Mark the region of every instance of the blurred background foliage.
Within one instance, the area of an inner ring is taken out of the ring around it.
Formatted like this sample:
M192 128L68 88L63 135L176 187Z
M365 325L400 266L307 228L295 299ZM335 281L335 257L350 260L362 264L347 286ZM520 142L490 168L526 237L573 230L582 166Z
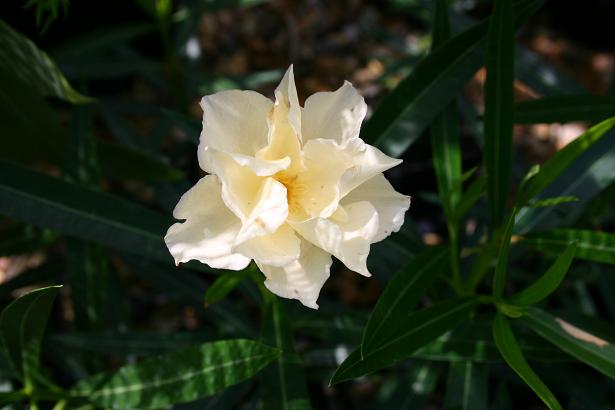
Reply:
M418 0L270 0L150 0L95 2L56 0L3 2L0 23L0 283L2 353L0 357L0 403L10 408L266 408L491 409L542 408L592 409L615 409L615 268L615 75L615 39L611 29L614 1L525 0L492 2L479 0L436 1ZM178 197L203 175L196 158L201 112L197 102L203 95L231 88L255 89L269 96L290 62L294 64L301 102L313 92L336 89L347 79L358 88L371 107L361 137L405 162L386 174L397 190L414 197L402 231L373 246L368 263L375 278L365 279L336 263L314 311L262 291L258 271L220 272L194 262L175 268L162 239Z

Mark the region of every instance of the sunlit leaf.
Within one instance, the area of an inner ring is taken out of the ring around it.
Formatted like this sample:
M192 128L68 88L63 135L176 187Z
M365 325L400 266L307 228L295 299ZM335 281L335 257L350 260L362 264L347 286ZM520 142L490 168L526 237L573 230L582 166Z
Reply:
M207 343L145 360L139 363L126 365L113 374L99 374L80 381L71 392L74 396L87 398L90 402L106 408L127 409L153 409L166 407L178 403L187 402L215 394L225 388L252 377L279 355L278 350L250 340L239 339Z
M611 378L615 378L615 347L611 341L608 341L577 327L570 323L558 317L555 317L537 308L531 307L524 316L520 319L537 333L550 342L579 360L585 363Z
M611 264L615 264L615 234L611 233L585 230L569 229L555 229L553 230L529 233L523 236L523 243L544 251L554 254L558 254L564 251L571 243L577 243L576 257L580 259Z

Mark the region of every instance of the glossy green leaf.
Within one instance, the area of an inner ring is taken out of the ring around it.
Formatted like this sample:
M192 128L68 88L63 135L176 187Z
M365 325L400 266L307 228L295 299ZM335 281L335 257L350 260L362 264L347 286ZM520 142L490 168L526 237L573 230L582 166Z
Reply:
M602 95L560 95L519 102L515 103L515 122L525 124L583 121L596 122L615 116L615 97Z
M539 302L548 296L558 288L565 276L575 255L577 245L574 241L560 254L554 263L547 271L547 272L528 287L512 296L509 300L513 304L525 306L535 304Z
M434 169L436 174L439 195L445 211L449 218L452 216L461 195L461 152L459 144L459 122L455 99L439 114L433 119L430 130ZM450 29L448 19L448 8L446 0L438 0L435 9L432 42L432 50L437 50L450 36Z
M497 227L501 225L504 217L509 190L512 168L513 135L514 67L514 36L513 9L511 0L496 0L493 13L490 22L487 42L486 65L484 132L484 165L487 178L487 190L493 226Z
M310 409L311 407L306 384L305 373L301 359L295 351L292 332L289 321L284 311L281 301L272 296L267 302L262 329L262 338L263 342L276 347L281 351L281 355L261 373L261 395L263 403L263 408L288 410L301 409Z
M482 196L484 192L486 184L486 177L483 175L481 175L471 184L463 194L459 203L456 209L454 217L456 221L460 221Z
M443 409L448 410L487 410L488 386L488 369L486 365L474 363L467 361L465 362L454 362L450 364L446 388L446 392Z
M0 160L0 214L38 226L51 229L65 234L99 243L112 248L153 258L171 263L172 259L164 244L163 237L166 230L172 223L172 219L135 204L107 194L86 189L59 179Z
M488 22L482 22L448 41L416 65L408 76L390 93L386 96L363 127L361 134L365 141L380 148L386 153L393 156L399 156L414 142L431 122L459 93L461 89L484 63L484 39L486 35ZM540 0L523 0L515 3L515 21L517 25L541 7L544 1Z
M549 389L535 373L531 368L524 357L507 318L502 314L498 312L495 317L493 324L493 337L499 351L506 362L519 376L543 401L550 410L560 410L563 408Z
M427 308L414 312L407 316L392 337L378 346L362 357L360 348L355 349L350 355L337 369L331 380L331 385L367 374L392 365L411 356L415 351L447 331L453 329L469 318L478 303L476 299L469 298L467 299L452 299L435 304Z
M0 334L12 366L16 373L22 377L26 388L31 390L36 383L40 372L40 357L41 343L51 309L60 286L53 286L35 290L30 292L14 301L3 310L0 316Z
M0 19L0 60L7 64L6 68L19 76L22 81L36 87L42 95L56 97L74 103L84 103L93 101L88 97L84 96L73 89L57 66L46 53L41 50L31 41L16 31Z
M498 253L497 262L494 274L493 283L493 295L497 298L501 298L506 284L511 238L514 226L516 210L513 209L501 238L500 248Z
M215 303L223 299L233 290L246 278L248 277L249 272L248 268L240 271L234 271L221 274L211 285L207 290L205 294L205 304L207 305Z
M523 243L541 250L554 254L558 254L564 251L571 243L577 243L576 257L580 259L611 264L615 264L615 234L606 232L571 229L555 229L553 230L529 233L523 236Z
M540 172L529 181L525 190L523 197L519 199L519 203L522 205L545 189L550 184L559 176L584 152L606 135L608 139L613 137L612 133L608 133L615 125L615 117L606 120L594 126L555 154L544 164L540 167Z
M572 196L560 196L558 197L546 198L536 201L528 203L528 206L535 208L555 206L566 203L579 201L579 198Z
M608 341L577 327L558 317L553 316L537 308L532 307L527 310L527 315L523 316L520 320L541 336L569 354L611 378L615 378L615 347L611 341Z
M403 268L392 277L371 314L363 335L361 350L362 355L366 356L392 337L404 325L403 321L418 302L420 298L430 287L442 272L447 261L448 251L444 248L433 248L425 251L415 257Z
M253 376L280 355L278 350L247 339L239 339L207 343L145 360L136 364L125 365L113 374L99 374L80 381L71 392L73 396L86 398L91 402L105 408L126 409L153 409L162 408L179 403L187 402L215 394L227 387L236 384Z
M454 362L495 363L501 362L502 358L493 340L491 322L475 319L440 336L413 353L412 357L433 361ZM523 328L517 330L518 343L526 358L531 361L552 363L556 362L571 361L570 357L539 337Z

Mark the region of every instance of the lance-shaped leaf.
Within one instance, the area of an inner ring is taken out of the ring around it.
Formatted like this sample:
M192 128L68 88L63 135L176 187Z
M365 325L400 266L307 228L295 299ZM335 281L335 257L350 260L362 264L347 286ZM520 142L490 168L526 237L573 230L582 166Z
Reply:
M8 24L0 19L0 58L10 71L14 72L25 82L31 84L37 88L42 95L53 96L74 103L81 103L93 101L91 99L80 94L72 88L57 66L46 53L41 50L31 41L11 28Z
M510 248L511 238L514 226L516 210L514 208L510 216L502 236L497 262L494 274L493 285L493 295L497 298L501 298L505 287L508 268L508 264Z
M173 223L171 219L138 205L105 193L97 192L0 160L0 214L42 227L58 231L68 235L96 242L112 248L147 256L159 260L169 262L171 258L167 251L163 241L164 232Z
M541 336L558 347L574 357L606 375L615 379L615 347L611 341L608 341L577 327L558 317L553 316L537 308L531 307L527 312L520 320Z
M514 76L514 40L513 9L511 0L496 0L493 13L490 22L487 43L486 64L487 74L485 86L484 145L484 164L487 177L487 189L493 224L497 227L502 223L509 189L512 168L513 104L514 92L513 88Z
M402 269L393 276L372 312L364 332L361 347L362 354L366 355L391 338L403 325L403 321L413 309L422 295L426 292L443 270L447 260L448 251L444 248L431 248L418 255Z
M563 95L561 96L554 96L519 102L515 104L515 123L528 124L581 121L597 122L615 116L615 96L591 95Z
M556 229L552 230L530 233L523 236L523 243L552 254L558 254L565 250L571 243L577 243L576 257L580 259L611 264L615 264L615 234L612 233L586 230L568 229Z
M437 177L439 195L447 215L451 218L461 195L461 152L459 144L459 123L455 99L432 121L430 130L434 169ZM450 29L448 19L448 8L446 0L437 0L434 16L432 43L432 50L437 50L450 36Z
M424 309L412 313L403 319L403 323L389 339L362 356L359 348L355 349L350 355L337 369L331 380L331 385L367 374L392 365L411 356L415 351L447 331L453 329L469 318L478 302L473 298L457 298L441 302Z
M99 374L80 381L71 392L73 396L82 397L104 408L127 409L154 409L167 407L174 404L187 402L215 394L227 387L236 384L253 376L280 355L278 350L248 339L238 339L207 343L145 360L136 364L125 365L113 374Z
M562 408L560 404L553 394L531 368L525 359L509 323L508 319L502 314L498 312L495 317L493 324L493 337L498 348L502 356L507 363L519 376L541 399L551 410L561 410Z
M26 389L33 389L39 380L40 370L40 355L41 343L51 309L60 286L53 286L35 290L14 301L3 310L0 316L0 334L11 364L16 373L22 377Z
M454 37L426 57L414 67L411 73L390 93L384 98L362 130L362 138L367 142L380 148L389 155L398 156L412 144L429 125L435 116L454 99L465 84L484 63L484 39L487 33L488 22L485 21ZM515 3L515 24L519 25L543 5L544 0L522 0Z
M613 138L613 134L607 132L615 126L615 117L606 120L594 126L587 131L554 155L540 168L540 172L535 175L527 184L522 198L519 198L519 204L523 205L529 200L541 192L559 176L584 152L601 139L605 135L609 138Z
M263 408L288 410L295 409L310 409L311 407L306 385L305 373L301 359L295 351L291 327L280 300L272 297L268 300L265 312L262 334L262 341L281 350L281 355L261 373L261 392L263 403Z
M576 243L572 243L562 252L551 267L547 271L547 272L527 288L512 296L509 300L512 303L518 305L531 305L537 303L545 298L558 288L565 276L575 255L576 247Z
M447 382L445 399L443 408L447 410L476 410L487 409L488 387L488 369L486 365L482 364L473 363L469 361L452 362L449 367L449 372Z
M243 281L249 274L249 269L244 269L240 271L233 271L221 274L211 285L207 290L205 294L205 305L209 305L217 302L223 299Z

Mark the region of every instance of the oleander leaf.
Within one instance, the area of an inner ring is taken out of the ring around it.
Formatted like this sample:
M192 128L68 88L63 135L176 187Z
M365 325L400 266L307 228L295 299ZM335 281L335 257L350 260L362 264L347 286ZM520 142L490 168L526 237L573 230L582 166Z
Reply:
M615 234L607 232L573 229L556 229L544 231L534 232L522 236L523 243L536 248L556 255L562 252L574 242L577 246L575 256L580 259L611 264L615 264Z
M552 123L558 122L563 123L577 121L599 122L611 117L615 116L615 96L593 95L562 95L560 96L552 96L519 102L515 103L515 122L523 124Z

